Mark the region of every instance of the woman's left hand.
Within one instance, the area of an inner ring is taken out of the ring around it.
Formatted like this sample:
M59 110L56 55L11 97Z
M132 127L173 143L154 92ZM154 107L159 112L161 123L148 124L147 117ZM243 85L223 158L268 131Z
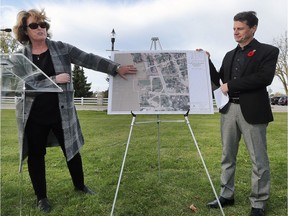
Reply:
M124 79L126 80L127 78L124 76L127 74L136 74L137 70L136 67L135 67L132 65L121 65L117 70L116 72Z

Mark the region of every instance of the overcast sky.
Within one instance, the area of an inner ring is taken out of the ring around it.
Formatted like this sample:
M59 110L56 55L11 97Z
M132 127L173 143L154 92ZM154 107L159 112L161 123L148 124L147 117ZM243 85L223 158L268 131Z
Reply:
M239 1L231 0L60 0L1 0L0 28L12 28L16 21L17 14L20 10L39 9L44 8L51 22L52 39L69 43L85 51L110 58L111 41L110 37L113 27L116 33L115 49L122 51L149 51L152 43L151 37L158 37L163 50L194 50L198 48L202 48L210 52L212 60L218 70L226 52L236 47L233 35L233 18L235 14L242 11L253 10L257 12L259 23L255 38L264 43L273 44L273 40L278 38L287 31L287 0L243 0ZM105 80L107 75L102 73L84 69L88 82L92 82L92 91L102 91L108 89L108 84ZM276 77L270 87L275 92L285 92Z

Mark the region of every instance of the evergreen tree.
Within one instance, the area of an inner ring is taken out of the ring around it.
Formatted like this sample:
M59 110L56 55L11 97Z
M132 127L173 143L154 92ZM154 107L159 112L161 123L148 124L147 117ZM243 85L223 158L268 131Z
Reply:
M90 91L92 83L87 83L87 77L85 77L83 67L77 66L79 65L74 65L73 72L73 83L75 92L74 95L76 97L90 97L94 94L92 93L94 92Z
M109 90L106 90L102 92L103 99L104 98L108 98L108 94Z

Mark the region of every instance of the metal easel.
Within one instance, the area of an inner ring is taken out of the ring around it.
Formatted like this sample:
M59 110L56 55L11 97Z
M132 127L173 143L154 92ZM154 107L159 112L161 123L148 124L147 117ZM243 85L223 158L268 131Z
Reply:
M136 122L136 115L131 111L132 116L132 120L130 128L130 130L127 142L123 160L121 168L117 186L115 194L111 212L110 216L113 216L114 211L117 198L122 177L125 164L129 146L132 133L134 124L153 123L157 122L158 134L158 175L160 180L160 122L182 122L186 121L186 123L188 127L199 155L200 157L211 186L216 199L220 208L222 215L225 216L223 209L219 200L212 181L210 177L209 173L197 142L195 137L191 126L189 121L188 116L190 110L189 109L185 115L184 113L184 116L185 120L160 120L159 115L157 115L157 119L158 120L154 121Z

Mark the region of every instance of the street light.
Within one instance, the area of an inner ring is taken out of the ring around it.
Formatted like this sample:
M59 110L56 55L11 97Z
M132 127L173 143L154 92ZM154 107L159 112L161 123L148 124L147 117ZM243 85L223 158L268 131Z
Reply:
M114 30L114 27L111 33L111 40L112 46L111 51L115 51L114 50L115 36L116 34Z
M0 29L1 32L11 32L13 30L10 28L6 28L4 29Z

